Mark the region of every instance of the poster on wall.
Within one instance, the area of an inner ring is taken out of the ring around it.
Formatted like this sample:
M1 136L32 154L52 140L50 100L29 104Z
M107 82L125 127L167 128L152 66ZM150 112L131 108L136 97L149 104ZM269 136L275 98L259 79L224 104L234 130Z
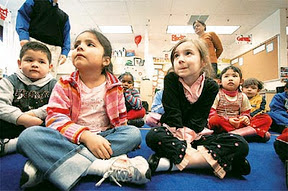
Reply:
M284 83L288 82L288 67L280 67L280 76L281 82L285 82Z
M247 44L252 44L252 34L246 36L244 35L237 35L237 33L235 38L236 44L242 44L240 45Z
M5 21L6 17L7 19L8 13L8 9L7 8L3 8L5 7L0 4L0 19L4 21Z

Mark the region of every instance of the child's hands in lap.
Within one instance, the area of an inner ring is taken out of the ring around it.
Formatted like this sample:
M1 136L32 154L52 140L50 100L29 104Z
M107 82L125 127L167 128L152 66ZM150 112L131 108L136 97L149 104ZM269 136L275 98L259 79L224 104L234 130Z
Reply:
M240 122L247 126L248 125L250 125L250 119L246 116L240 116L239 118Z
M99 135L94 134L89 131L84 131L81 136L80 138L80 142L84 143L87 147L97 158L104 159L109 159L113 153L113 152L110 145L111 145L109 141L103 137Z
M235 117L231 118L229 118L229 123L237 129L237 127L238 129L240 125L240 121L239 118Z
M25 113L23 114L19 117L18 117L17 121L17 125L22 125L26 128L33 126L38 126L42 124L44 122L41 119L35 116Z

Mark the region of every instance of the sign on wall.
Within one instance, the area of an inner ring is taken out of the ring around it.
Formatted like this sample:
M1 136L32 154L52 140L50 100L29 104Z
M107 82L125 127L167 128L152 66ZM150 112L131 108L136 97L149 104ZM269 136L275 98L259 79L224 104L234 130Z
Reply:
M252 44L252 34L251 34L247 36L243 35L236 35L236 36L235 40L237 44Z

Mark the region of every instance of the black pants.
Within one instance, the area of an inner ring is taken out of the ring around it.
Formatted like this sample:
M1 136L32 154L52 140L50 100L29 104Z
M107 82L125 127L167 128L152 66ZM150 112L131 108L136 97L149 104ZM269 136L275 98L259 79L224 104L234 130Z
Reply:
M214 73L214 74L211 75L215 78L219 76L217 76L218 70L218 64L216 63L211 63Z
M5 138L9 138L9 139L13 138L18 137L23 130L25 130L25 127L23 126L16 125L3 120L0 120L0 137L1 139Z
M223 167L226 172L231 171L232 167L233 160L243 160L247 156L249 151L249 147L247 141L242 137L238 135L225 133L215 135L217 134L202 136L201 140L193 141L191 144L192 147L196 149L198 145L203 145L209 152L214 159ZM170 131L165 127L156 127L151 129L148 133L146 137L146 142L149 147L160 157L164 157L168 159L175 164L179 164L183 159L187 146L186 141L182 141L172 135Z

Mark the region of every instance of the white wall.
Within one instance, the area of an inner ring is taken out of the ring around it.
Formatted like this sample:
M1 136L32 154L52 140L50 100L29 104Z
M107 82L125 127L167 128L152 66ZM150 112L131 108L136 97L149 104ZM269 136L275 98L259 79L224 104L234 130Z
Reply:
M227 52L228 57L232 59L254 48L273 37L279 34L279 41L278 45L279 55L279 60L278 67L284 66L288 66L288 54L287 50L286 21L286 9L279 9L260 23L250 31L243 35L247 35L252 34L252 45L243 45L239 46L238 44L233 44L228 47L229 52ZM273 79L264 82L265 89L272 91L276 91L275 90L277 86L282 86L285 84L281 82L280 83L280 79Z
M231 44L231 45L227 47L227 57L232 59L256 47L262 43L277 35L281 36L280 37L279 41L279 67L282 66L287 66L287 60L286 55L287 57L286 48L287 50L286 28L286 10L284 9L279 9L260 23L250 31L243 35L247 35L252 34L252 44L250 45L245 45Z
M9 75L13 73L17 70L18 67L17 60L19 58L20 46L19 39L15 29L16 17L16 13L17 13L16 9L12 9L8 6L8 15L5 21L4 21L0 19L0 23L3 27L3 41L4 42L0 41L0 70L1 68L4 74L5 72L8 76ZM5 8L5 4L0 4L1 8Z

